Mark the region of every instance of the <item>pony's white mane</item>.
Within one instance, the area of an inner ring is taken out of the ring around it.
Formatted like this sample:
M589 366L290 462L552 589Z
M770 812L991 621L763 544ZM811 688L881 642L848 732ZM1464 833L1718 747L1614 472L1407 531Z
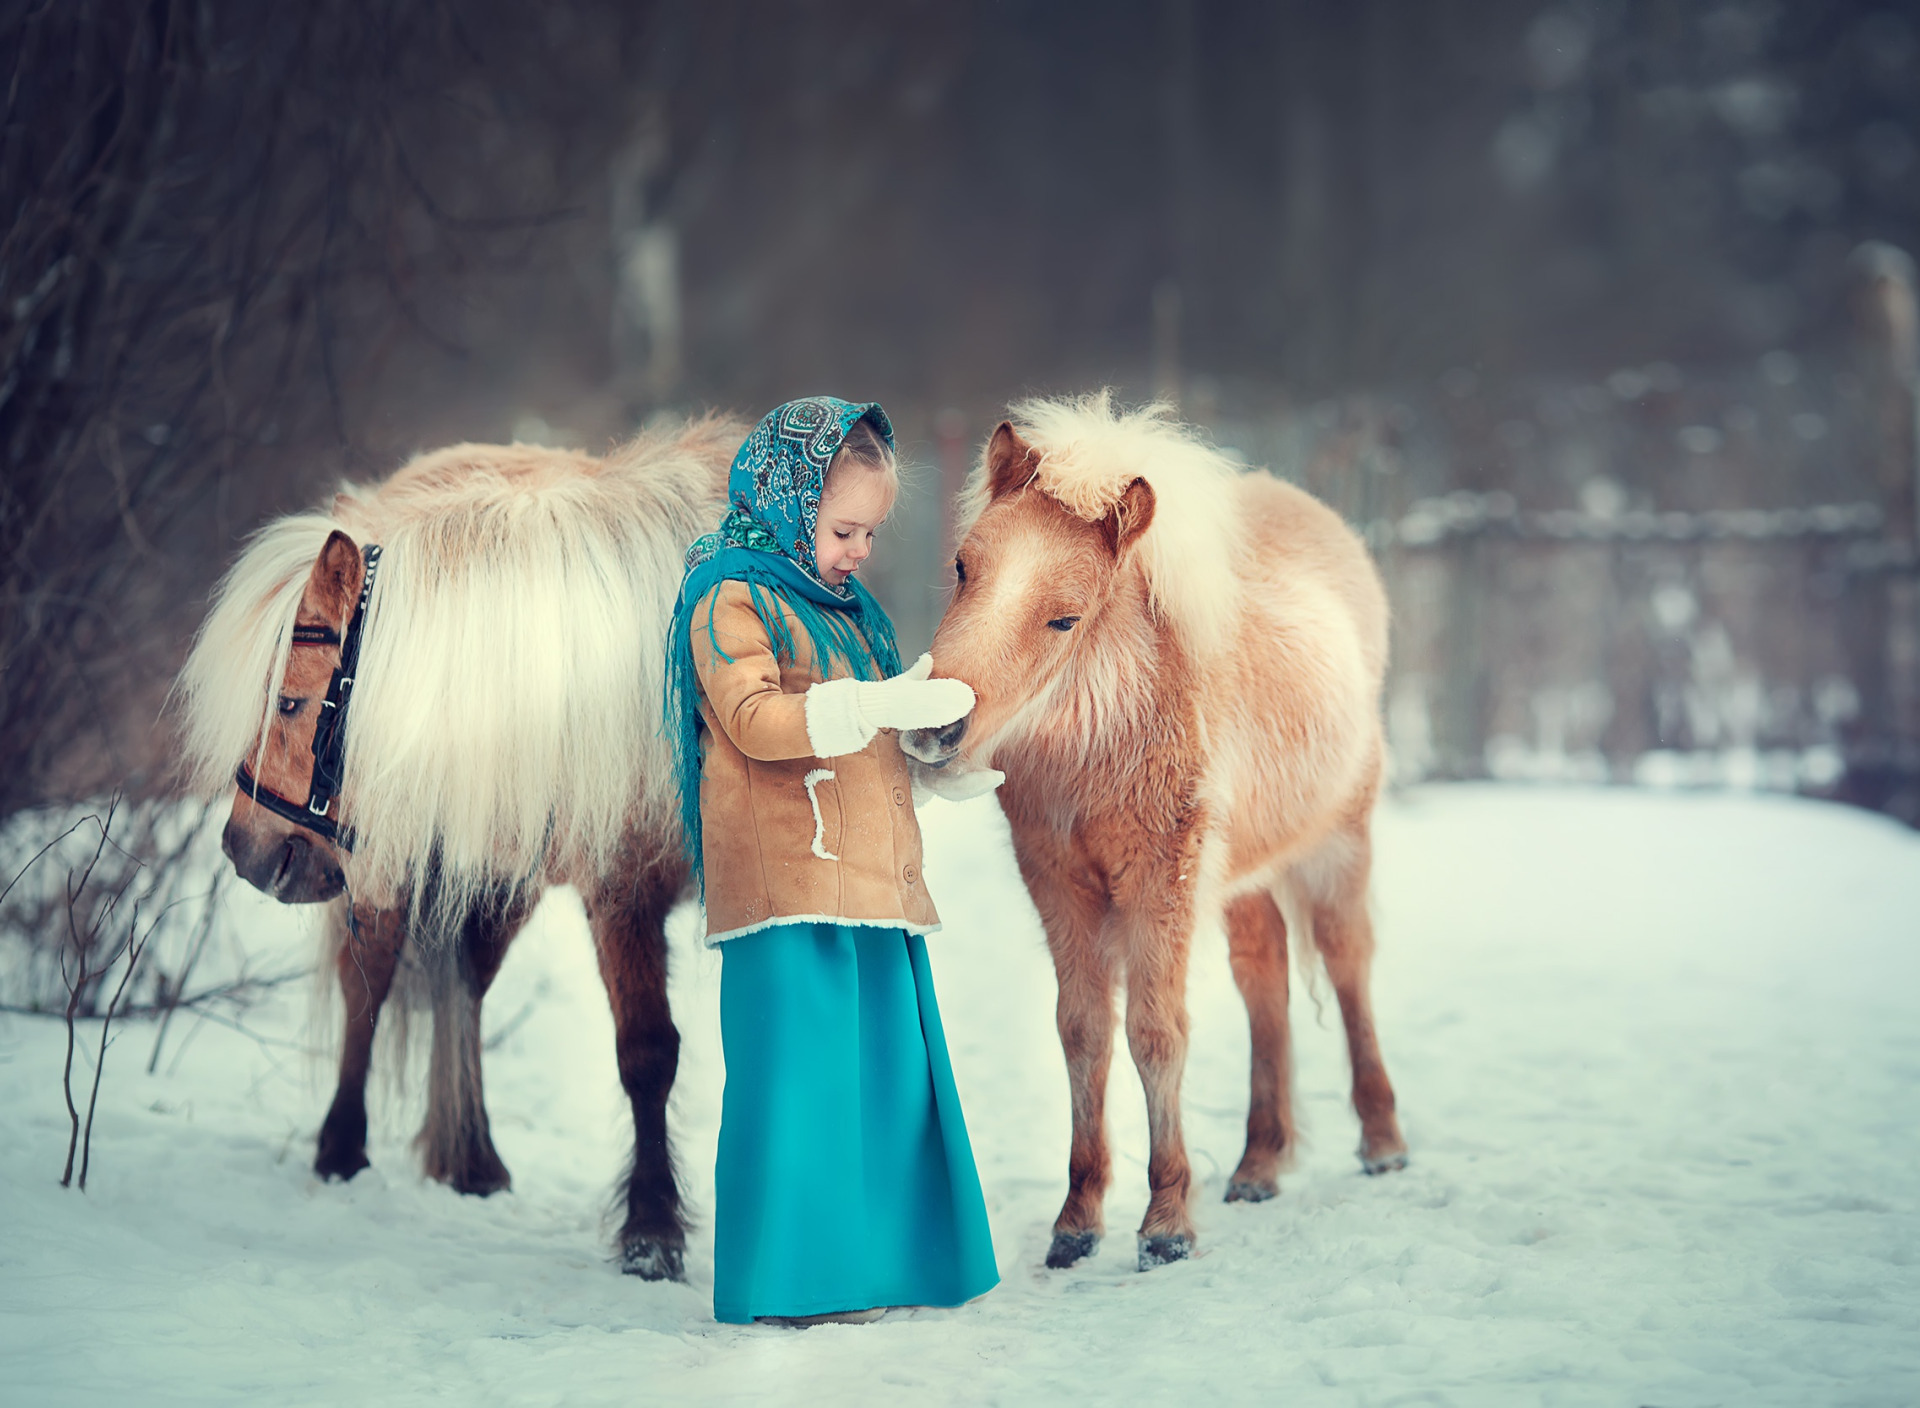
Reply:
M662 726L663 651L686 544L716 520L725 468L745 428L712 418L643 435L604 460L529 447L457 446L418 457L381 485L346 487L327 513L285 517L257 533L221 585L179 683L188 765L200 790L215 795L258 742L283 679L294 616L311 568L331 531L383 547L348 720L342 810L357 833L348 882L385 887L422 874L430 858L455 886L528 876L548 861L605 871L629 823L672 824L675 777Z
M1172 407L1156 402L1130 410L1116 406L1108 389L1077 398L1023 400L1010 407L1012 424L1040 458L1033 484L1088 522L1106 517L1135 479L1144 479L1155 493L1154 518L1134 548L1155 607L1194 655L1206 659L1231 640L1242 592L1233 567L1241 536L1235 502L1241 467L1202 440L1196 430L1174 419ZM962 536L986 505L988 467L983 459L969 481L961 512Z

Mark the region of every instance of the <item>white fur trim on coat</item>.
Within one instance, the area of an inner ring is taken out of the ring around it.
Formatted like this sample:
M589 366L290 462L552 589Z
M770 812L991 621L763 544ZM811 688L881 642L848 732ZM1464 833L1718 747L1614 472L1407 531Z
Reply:
M715 935L710 933L705 940L706 947L715 948L728 941L785 925L829 924L846 927L897 929L913 935L923 936L940 931L943 925L937 923L925 925L912 923L901 919L870 919L825 915L782 915Z
M811 844L812 853L818 858L828 861L837 861L839 857L825 848L824 841L825 822L820 807L817 792L818 783L834 779L836 775L833 770L816 768L806 774L803 781L812 808L815 826Z

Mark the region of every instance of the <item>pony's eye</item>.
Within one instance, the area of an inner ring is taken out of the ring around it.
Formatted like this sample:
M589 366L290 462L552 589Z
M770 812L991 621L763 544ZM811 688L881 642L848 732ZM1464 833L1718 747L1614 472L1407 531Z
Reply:
M283 716L291 716L298 713L304 701L298 697L280 696L277 702L278 713Z
M1074 615L1055 618L1048 621L1047 625L1053 630L1060 632L1070 631L1076 623L1080 621L1080 616Z
M956 575L956 580L958 584L964 584L966 580L966 572L964 561L957 557L954 562L954 568Z

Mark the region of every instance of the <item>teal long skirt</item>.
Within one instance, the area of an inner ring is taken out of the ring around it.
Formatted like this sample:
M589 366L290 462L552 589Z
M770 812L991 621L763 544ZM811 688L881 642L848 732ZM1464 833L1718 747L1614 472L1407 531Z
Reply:
M715 1317L740 1324L759 1316L798 1316L899 1305L956 1306L991 1289L998 1279L984 1204L949 1060L923 939L898 929L793 923L727 941L722 946L721 1022L726 1075L716 1169Z

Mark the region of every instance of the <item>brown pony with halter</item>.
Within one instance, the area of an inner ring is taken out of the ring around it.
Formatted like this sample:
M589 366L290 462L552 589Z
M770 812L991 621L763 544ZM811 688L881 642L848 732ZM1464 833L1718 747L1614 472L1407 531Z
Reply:
M665 918L689 881L661 731L662 652L685 545L717 518L725 473L745 428L713 417L645 435L603 458L526 446L458 446L419 457L379 485L348 487L326 513L289 516L260 531L224 581L180 681L189 756L204 788L230 778L233 798L222 846L242 878L285 903L327 903L345 1019L338 1087L317 1141L315 1171L346 1180L368 1165L366 1089L378 1019L407 953L425 974L434 1016L427 1119L419 1137L426 1174L473 1195L508 1188L511 1179L492 1142L481 1083L480 1006L509 946L547 886L572 883L584 901L615 1020L615 1057L636 1127L620 1242L623 1270L652 1279L681 1276L685 1232L665 1117L680 1041L668 1008Z
M1363 1166L1370 1174L1404 1166L1406 1155L1368 997L1374 938L1367 905L1371 818L1385 755L1379 708L1387 641L1386 598L1363 545L1324 504L1266 474L1246 474L1156 409L1117 413L1103 394L1078 401L1028 401L995 431L971 484L954 597L932 644L937 673L969 681L979 701L967 719L906 737L908 752L937 767L959 757L1006 772L999 793L1020 867L1046 931L1058 978L1057 1020L1070 1084L1073 1130L1067 1192L1046 1264L1070 1267L1097 1246L1111 1169L1103 1119L1117 985L1125 979L1125 1035L1145 1089L1150 1131L1150 1201L1138 1238L1141 1269L1187 1256L1195 1238L1178 1098L1188 1039L1185 976L1193 931L1223 914L1234 976L1250 1011L1253 1065L1245 1152L1225 1191L1228 1202L1270 1199L1294 1146L1288 1018L1288 937L1323 960L1345 1021Z

